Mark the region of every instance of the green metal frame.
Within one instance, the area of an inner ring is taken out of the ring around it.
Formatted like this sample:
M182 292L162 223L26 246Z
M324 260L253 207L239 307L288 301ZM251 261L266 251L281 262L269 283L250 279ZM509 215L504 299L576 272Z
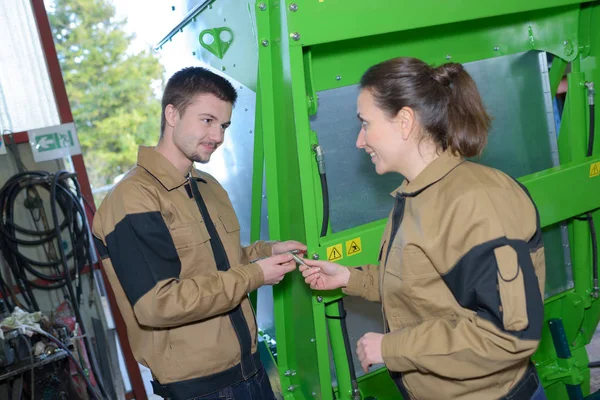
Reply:
M589 177L593 164L600 161L598 137L592 157L586 157L589 122L585 82L599 82L600 28L600 1L564 0L514 0L492 1L468 0L423 0L416 2L397 0L248 0L246 9L239 8L235 18L227 18L237 40L222 58L207 56L212 65L252 88L257 92L252 210L252 240L258 240L261 222L263 172L266 179L270 239L305 241L312 257L325 258L327 248L360 237L362 242L362 253L341 260L344 265L355 266L375 262L385 221L381 220L319 237L322 214L322 199L318 173L312 148L317 142L317 134L310 129L309 117L318 111L317 92L355 84L368 67L381 61L402 55L417 57L435 65L450 61L465 63L533 50L549 52L555 56L549 75L551 91L554 95L568 67L568 91L558 141L560 166L519 178L528 188L540 211L542 226L548 228L564 221L568 227L574 282L574 288L547 299L545 305L545 326L539 348L533 358L549 399L567 399L567 385L579 386L585 395L589 394L588 356L585 347L591 340L600 319L600 302L592 296L592 265L590 233L587 223L573 218L591 211L598 221L600 204L600 176ZM282 388L287 399L351 399L350 375L338 321L325 318L338 312L334 302L342 296L341 291L313 292L304 284L301 274L295 272L274 288L277 361ZM397 399L399 394L384 368L358 378L361 394L379 399ZM189 25L213 28L222 24L221 9L234 7L232 0L213 0L196 15L188 17ZM240 52L233 47L245 37L236 31L241 18L252 18L256 47ZM567 357L559 358L548 325L549 320L565 328L560 337L568 346ZM254 60L258 56L257 82L243 60ZM337 386L332 389L331 358L335 366ZM207 20L194 24L205 12ZM600 110L596 109L596 121L600 121Z
M559 137L561 166L520 178L530 191L540 210L542 225L546 227L568 220L575 287L546 301L545 319L562 318L572 354L570 359L558 359L547 326L534 359L550 400L566 398L565 384L580 384L585 394L589 393L589 374L585 344L589 343L600 318L598 302L591 295L591 254L588 225L572 218L600 207L600 178L590 178L591 164L599 161L597 147L591 160L585 157L588 135L585 81L596 81L598 71L595 60L598 51L600 5L596 2L565 0L546 0L483 2L477 0L412 2L376 0L296 0L255 2L259 60L259 82L257 116L261 123L264 145L270 233L272 238L305 240L312 256L324 258L328 247L361 237L363 250L360 254L342 260L346 266L375 262L385 221L377 221L320 238L321 194L312 145L317 144L317 135L310 130L309 119L318 109L316 92L357 83L361 75L370 65L400 55L410 55L438 65L449 60L463 63L531 50L545 51L556 55L550 74L553 94L570 62L568 95ZM304 286L300 274L294 274L275 289L277 341L282 384L288 399L332 398L329 345L333 354L337 379L336 397L349 399L351 394L350 377L339 329L330 319L328 327L325 316L336 313L335 301L342 295L339 291L312 293ZM362 394L380 399L397 398L398 394L387 374L380 370L361 377L359 385Z

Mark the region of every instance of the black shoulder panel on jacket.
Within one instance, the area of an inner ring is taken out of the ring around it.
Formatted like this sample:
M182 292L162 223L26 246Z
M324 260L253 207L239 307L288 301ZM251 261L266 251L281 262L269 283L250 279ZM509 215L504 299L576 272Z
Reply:
M95 236L93 236L95 246L102 260L108 257L109 257L107 248L101 240Z
M527 339L540 340L543 322L543 303L537 278L530 253L530 244L519 240L512 240L502 237L476 246L460 259L456 265L442 278L453 294L459 304L463 307L476 312L478 316L491 322L501 329L521 339ZM528 327L521 331L508 331L504 330L500 295L498 289L498 266L493 249L509 245L516 251L520 268L523 274L527 311Z
M143 296L148 292L160 281L171 278L179 278L181 270L181 263L171 236L159 211L134 214L129 214L115 226L114 231L107 235L106 239L109 256L120 283L132 306Z

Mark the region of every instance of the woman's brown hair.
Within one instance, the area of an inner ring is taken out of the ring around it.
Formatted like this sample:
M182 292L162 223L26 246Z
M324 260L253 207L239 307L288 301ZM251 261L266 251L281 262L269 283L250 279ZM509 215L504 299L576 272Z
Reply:
M487 113L475 83L460 63L449 63L436 67L432 67L424 62L414 58L402 57L385 61L369 68L361 78L360 88L370 90L378 106L391 118L395 117L403 107L410 107L415 111L421 125L442 150L450 149L453 153L466 157L473 157L481 154L487 142L487 136L492 120Z

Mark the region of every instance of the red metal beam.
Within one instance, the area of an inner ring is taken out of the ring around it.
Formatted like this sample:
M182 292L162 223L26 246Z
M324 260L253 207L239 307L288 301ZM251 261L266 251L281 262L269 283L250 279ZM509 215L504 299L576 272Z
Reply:
M18 144L28 143L29 139L28 138L28 134L25 130L25 132L21 132L11 133L3 136L10 136L10 139L13 143Z
M73 118L53 39L52 32L43 0L31 0L32 7L37 25L40 38L50 77L53 90L59 113L61 123L73 122ZM102 274L106 288L109 302L113 316L133 391L136 400L147 400L146 394L138 364L133 355L129 344L126 327L117 305L115 297L104 270L102 267ZM91 188L82 155L71 156L76 171L83 195L89 204L88 220L92 221L95 210Z

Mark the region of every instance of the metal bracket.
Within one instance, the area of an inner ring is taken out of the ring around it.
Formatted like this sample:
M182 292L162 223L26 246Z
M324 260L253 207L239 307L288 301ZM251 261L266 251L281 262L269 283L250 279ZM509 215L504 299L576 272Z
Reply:
M233 32L227 27L221 27L217 28L207 29L201 32L199 36L199 41L202 46L220 59L222 59L224 55L234 40Z

